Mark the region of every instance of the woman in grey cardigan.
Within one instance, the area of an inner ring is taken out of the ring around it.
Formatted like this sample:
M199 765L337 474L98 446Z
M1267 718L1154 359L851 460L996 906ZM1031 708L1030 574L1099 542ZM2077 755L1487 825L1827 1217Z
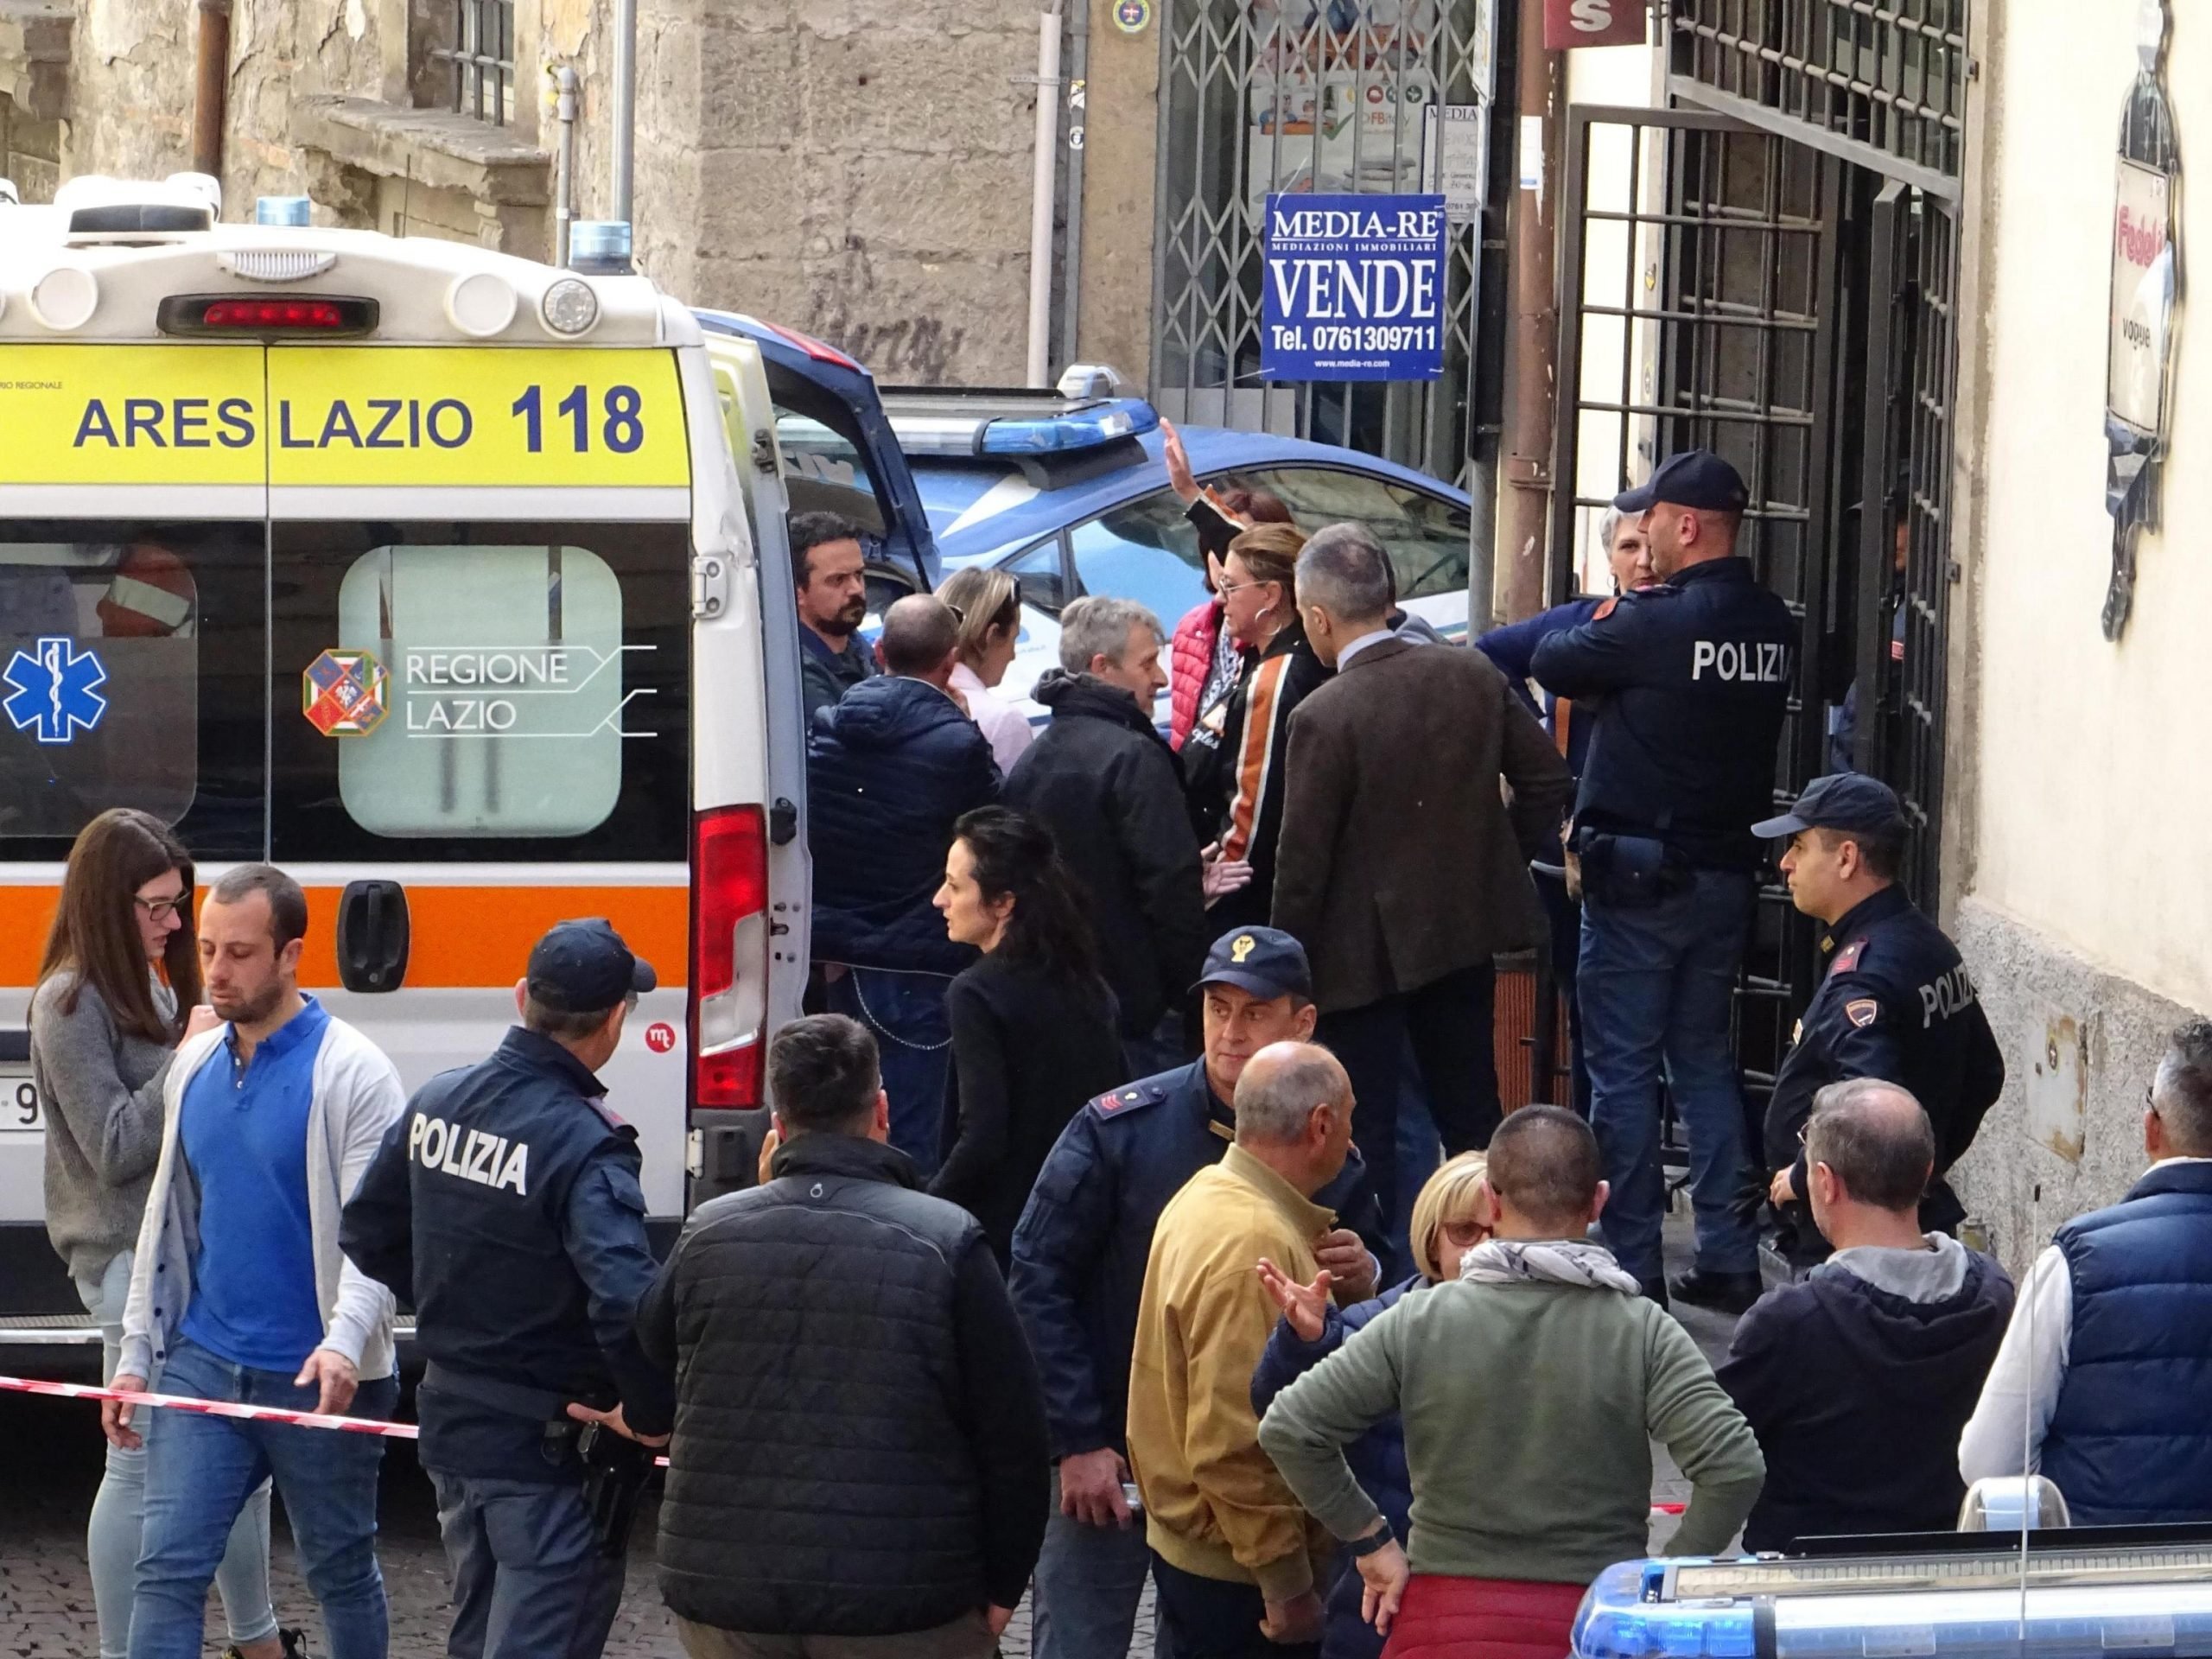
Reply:
M217 1022L200 1003L201 982L192 913L194 866L183 847L159 819L131 809L110 809L90 822L74 842L31 1007L31 1070L46 1117L44 1185L48 1235L103 1334L103 1381L115 1375L134 1248L162 1141L163 1083L178 1040ZM87 1530L102 1659L123 1659L127 1649L140 1538L146 1452L111 1447ZM282 1659L296 1649L297 1632L279 1631L268 1587L269 1493L264 1484L233 1529L218 1582L238 1659Z

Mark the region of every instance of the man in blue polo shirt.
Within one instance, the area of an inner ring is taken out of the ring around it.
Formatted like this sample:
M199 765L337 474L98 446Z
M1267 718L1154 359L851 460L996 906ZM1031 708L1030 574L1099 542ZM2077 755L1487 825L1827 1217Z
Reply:
M804 717L810 725L817 709L835 705L849 690L879 673L869 642L858 634L868 608L864 575L865 557L860 526L834 512L807 512L792 515L788 530L800 631Z
M212 887L199 925L200 955L209 1001L226 1025L187 1040L168 1074L162 1142L136 1257L115 1389L138 1392L157 1374L164 1393L231 1402L388 1419L397 1404L391 1294L346 1262L339 1249L340 1212L405 1102L398 1075L380 1051L298 989L297 970L308 917L304 896L292 878L265 864L232 869ZM323 1612L333 1659L385 1659L388 1610L374 1548L380 1438L163 1410L152 1414L130 1659L199 1659L207 1589L247 1497L272 1477L291 1526L304 1575ZM108 1401L102 1417L111 1441L141 1445L130 1406Z

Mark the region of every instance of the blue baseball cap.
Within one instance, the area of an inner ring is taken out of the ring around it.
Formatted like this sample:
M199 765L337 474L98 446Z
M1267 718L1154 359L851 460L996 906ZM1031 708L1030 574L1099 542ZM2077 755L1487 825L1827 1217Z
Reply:
M556 1012L586 1014L610 1010L632 993L642 995L656 988L658 978L651 964L633 954L606 918L584 918L561 922L548 931L532 949L525 972L528 995L544 1007Z
M1875 778L1852 772L1817 777L1805 787L1789 813L1752 825L1752 834L1764 839L1783 839L1810 829L1897 834L1909 827L1900 800L1890 787Z
M1741 513L1748 505L1748 491L1735 467L1707 449L1695 449L1674 454L1662 462L1644 485L1616 496L1612 505L1624 514L1641 514L1661 502L1704 512Z
M1306 952L1295 938L1280 930L1255 925L1225 934L1212 945L1194 990L1215 984L1230 984L1269 1001L1288 995L1311 1001L1312 976Z

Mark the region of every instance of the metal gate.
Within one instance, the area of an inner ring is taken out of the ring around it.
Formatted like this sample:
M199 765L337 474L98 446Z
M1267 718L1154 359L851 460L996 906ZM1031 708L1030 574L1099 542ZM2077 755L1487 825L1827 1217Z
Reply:
M1957 266L1957 226L1952 206L1898 181L1884 186L1873 206L1868 326L1868 376L1859 605L1873 624L1859 628L1856 681L1860 692L1853 765L1892 784L1903 802L1913 830L1904 880L1917 903L1932 912L1937 903L1949 592L1958 573L1951 556L1952 417L1956 369L1956 321L1952 301Z
M1801 621L1801 668L1777 760L1775 798L1783 803L1820 769L1826 721L1814 674L1831 609L1834 375L1841 166L1817 151L1717 114L1577 105L1569 109L1566 175L1551 578L1555 602L1585 585L1600 592L1605 562L1594 537L1605 505L1670 452L1704 446L1731 460L1745 479L1751 496L1738 549ZM1810 983L1809 931L1778 883L1764 887L1738 1000L1738 1047L1750 1093L1762 1102Z
M1448 262L1444 378L1433 383L1263 383L1261 378L1262 209L1270 191L1385 194L1421 189L1427 111L1441 105L1491 105L1495 77L1495 0L1163 0L1150 387L1154 402L1173 417L1346 444L1465 484L1482 255L1480 224L1453 226Z

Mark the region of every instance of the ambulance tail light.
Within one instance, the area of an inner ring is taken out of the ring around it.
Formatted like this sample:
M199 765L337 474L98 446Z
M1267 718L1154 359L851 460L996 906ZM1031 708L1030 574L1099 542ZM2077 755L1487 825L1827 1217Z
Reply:
M378 321L378 304L374 299L278 295L245 297L202 295L168 296L157 309L157 324L162 333L180 336L250 338L295 337L344 338L372 334Z
M761 1104L768 968L767 839L763 812L756 806L710 810L695 817L692 852L693 1105L709 1109L754 1108Z

